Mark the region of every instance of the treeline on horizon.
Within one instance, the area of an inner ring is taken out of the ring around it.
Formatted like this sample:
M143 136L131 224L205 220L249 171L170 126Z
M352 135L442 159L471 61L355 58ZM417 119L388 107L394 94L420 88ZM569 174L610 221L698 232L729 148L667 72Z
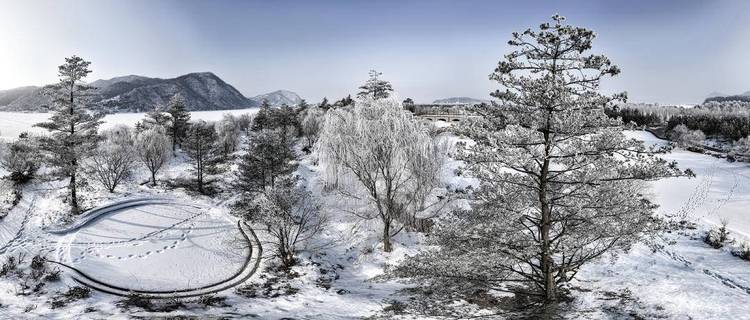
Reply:
M750 136L750 101L709 101L691 108L672 106L638 105L623 105L607 108L606 114L613 118L621 118L624 124L634 124L641 127L645 126L653 128L658 127L665 128L666 132L670 132L677 126L682 124L693 130L701 130L706 136L715 138L728 139L735 141Z

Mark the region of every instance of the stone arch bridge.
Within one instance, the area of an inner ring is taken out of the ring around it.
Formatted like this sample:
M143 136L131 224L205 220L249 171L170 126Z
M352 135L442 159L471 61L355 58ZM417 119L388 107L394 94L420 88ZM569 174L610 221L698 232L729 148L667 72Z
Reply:
M464 114L424 114L416 116L424 120L433 122L434 121L447 122L452 123L461 122L472 118L476 118L480 117L476 115Z

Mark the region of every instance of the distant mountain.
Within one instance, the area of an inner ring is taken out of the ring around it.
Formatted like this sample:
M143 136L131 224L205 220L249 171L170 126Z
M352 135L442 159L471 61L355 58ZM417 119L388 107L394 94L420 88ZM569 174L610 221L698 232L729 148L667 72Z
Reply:
M711 92L707 97L707 98L711 98L718 97L727 96L727 95L720 92Z
M33 86L25 86L27 87L22 87L6 90L0 91L0 106L5 106L11 103L21 97L29 94L34 91L39 89L39 87Z
M214 74L209 72L192 73L169 79L152 78L135 75L123 76L105 80L97 80L89 84L97 88L92 99L92 108L109 113L124 112L142 112L165 108L173 95L180 94L185 98L187 107L189 111L239 109L259 106L263 98L268 99L272 105L289 104L296 104L301 100L298 95L290 91L281 90L251 98L248 98ZM37 87L21 90L22 88L0 91L0 98L7 96L6 103L0 105L0 110L7 111L32 111L41 112L48 111L51 103L50 98L44 95L42 89Z
M250 98L253 100L261 102L266 99L271 105L295 105L300 103L302 99L299 95L291 91L285 90L278 90L276 91L260 95Z
M718 102L731 101L737 101L750 102L750 91L748 91L743 93L734 95L727 95L716 92L711 93L704 101L704 103L714 101Z
M451 98L438 99L433 101L433 104L456 105L461 104L472 104L489 103L489 101L467 97L449 97Z

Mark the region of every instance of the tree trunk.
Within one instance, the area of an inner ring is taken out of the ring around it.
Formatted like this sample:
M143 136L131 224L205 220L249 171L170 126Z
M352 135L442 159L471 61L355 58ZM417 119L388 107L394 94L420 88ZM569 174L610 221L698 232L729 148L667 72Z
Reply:
M156 186L155 171L151 171L151 174L152 186Z
M552 144L549 130L551 127L551 111L548 111L546 126L544 130L545 150L545 157L541 169L539 183L539 191L538 198L540 205L541 219L540 234L539 238L541 241L541 255L540 259L541 269L544 291L544 299L546 303L552 302L556 300L556 286L554 276L554 261L552 256L550 232L551 226L551 217L552 213L547 196L548 188L548 179L550 163L550 157Z
M79 208L77 200L76 183L76 175L74 171L72 174L71 172L69 186L71 198L71 214L76 216L79 212Z
M387 252L391 252L392 250L391 238L390 233L390 226L391 224L389 220L388 222L384 222L383 233L383 243L384 251Z

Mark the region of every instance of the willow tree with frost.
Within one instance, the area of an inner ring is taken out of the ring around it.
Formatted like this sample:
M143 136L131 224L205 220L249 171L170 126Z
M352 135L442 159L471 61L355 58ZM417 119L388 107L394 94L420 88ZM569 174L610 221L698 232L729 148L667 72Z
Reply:
M467 174L477 178L481 185L470 196L471 209L455 213L439 224L433 244L440 249L425 251L409 260L398 270L402 275L454 293L480 289L512 291L546 304L556 301L567 284L585 264L607 253L628 248L639 240L653 226L655 205L644 195L645 181L686 174L675 165L653 155L660 150L646 148L642 142L627 137L623 132L621 119L608 119L603 109L615 100L624 100L625 93L606 96L598 92L602 78L618 75L620 71L605 55L589 54L596 33L586 29L565 24L563 17L555 15L550 22L541 24L538 29L513 34L508 44L514 49L497 66L490 79L498 82L503 88L490 94L499 100L498 104L474 110L483 117L457 131L476 143L459 145L457 157L465 162Z
M415 118L394 99L376 99L371 96L357 101L353 108L341 108L327 111L319 141L321 162L325 168L326 180L330 189L338 190L344 197L365 203L366 209L352 212L363 219L378 219L382 224L383 251L389 252L393 249L391 238L406 227L414 224L424 212L437 212L444 204L444 198L436 196L440 185L440 171L445 159L445 145L432 134L429 126Z

